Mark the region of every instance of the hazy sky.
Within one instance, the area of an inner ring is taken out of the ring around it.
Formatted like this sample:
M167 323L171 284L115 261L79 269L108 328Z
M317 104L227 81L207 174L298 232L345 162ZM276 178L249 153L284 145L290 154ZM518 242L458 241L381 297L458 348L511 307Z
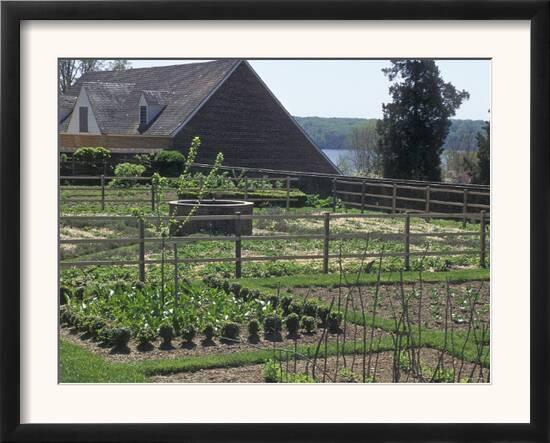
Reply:
M249 60L250 64L291 114L297 116L380 118L382 114L381 105L390 101L388 92L389 82L380 69L389 65L389 61L377 60ZM470 99L459 108L455 118L488 120L490 104L490 60L442 60L437 62L444 80L451 83L458 89L466 89L470 94ZM132 67L162 66L190 62L174 60L132 60Z

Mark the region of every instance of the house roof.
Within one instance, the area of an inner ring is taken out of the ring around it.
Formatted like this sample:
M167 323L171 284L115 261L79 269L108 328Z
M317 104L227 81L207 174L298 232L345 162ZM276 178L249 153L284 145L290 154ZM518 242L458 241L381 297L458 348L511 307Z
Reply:
M77 100L77 96L63 95L58 96L58 117L61 125L65 124L66 127L69 119L66 118L69 116L72 111Z
M71 87L67 90L65 97L77 97L84 86L87 93L101 132L107 134L134 135L139 134L165 136L172 135L216 89L237 66L241 60L216 60L216 61L157 67L110 71L87 72ZM139 132L139 99L143 93L149 104L156 104L166 106L156 120L143 132ZM70 100L64 98L63 102Z

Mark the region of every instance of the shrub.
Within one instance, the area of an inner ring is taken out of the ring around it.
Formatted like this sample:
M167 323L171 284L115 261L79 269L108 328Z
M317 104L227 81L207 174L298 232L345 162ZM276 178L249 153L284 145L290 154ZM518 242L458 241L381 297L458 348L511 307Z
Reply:
M72 314L70 310L65 306L60 307L60 316L59 316L61 325L62 324L71 324L71 320Z
M60 300L59 298L60 305L65 305L70 297L71 293L70 294L70 289L67 288L62 286L59 291Z
M117 178L113 180L110 184L110 186L115 187L130 187L139 183L135 180L127 179L117 177L140 177L144 173L146 168L142 165L129 163L119 163L115 168L114 173Z
M255 337L258 336L260 329L260 325L258 321L259 320L253 319L249 321L248 326L248 330L249 336Z
M161 175L171 177L176 177L182 174L185 164L185 156L178 151L172 150L163 150L157 153L152 163L153 169Z
M129 341L131 336L131 332L128 328L121 327L115 328L112 332L111 340L112 344L116 347L121 348L127 347Z
M102 147L83 147L76 150L74 154L75 159L84 163L85 163L92 168L96 169L100 166L102 167L107 160L111 157L111 153L109 150Z
M283 312L283 315L287 315L290 313L289 308L293 300L291 295L283 295L280 300L280 305Z
M163 340L163 345L168 346L171 344L171 341L174 337L174 330L172 325L170 321L166 320L164 320L161 324L159 328L158 334Z
M106 325L106 323L102 318L98 317L94 317L89 321L88 326L88 331L93 338L97 338L98 337L100 332Z
M231 285L229 281L226 279L225 279L222 284L222 290L228 294L229 294L231 289Z
M221 336L228 339L238 339L240 332L240 328L238 324L233 322L228 322L223 325L221 329Z
M98 331L97 338L98 340L107 344L112 344L113 342L114 330L108 325L105 326L105 327Z
M250 296L250 291L248 288L244 287L243 286L240 290L239 294L239 298L245 301L249 300Z
M315 330L315 318L311 316L303 316L301 320L301 326L306 332L311 333Z
M181 334L182 337L185 342L190 342L195 338L196 332L195 328L194 327L190 325L191 326L187 326L182 329Z
M256 300L260 298L261 294L259 290L255 289L250 291L249 299L252 300Z
M266 301L276 310L279 304L279 296L277 295L269 295L268 297L267 295Z
M208 324L203 328L202 332L206 339L208 340L212 340L215 334L215 329L213 325L212 324Z
M140 345L145 345L151 342L155 339L156 335L152 328L147 324L146 324L140 328L136 335L136 337Z
M294 301L289 305L288 311L290 312L288 313L294 313L298 315L299 316L302 312L302 307L298 302Z
M299 329L300 321L298 314L294 313L292 313L287 316L285 320L285 324L289 334L292 336L297 334Z
M239 298L240 293L241 289L241 285L236 283L232 284L231 284L230 288L230 292L236 297L234 298Z
M280 333L282 324L281 318L277 315L276 314L268 316L264 320L264 330L265 334L269 334L276 335Z
M76 288L74 292L74 296L79 300L82 300L84 296L85 288L81 286L80 286Z
M307 316L316 317L318 308L318 305L316 301L312 300L310 301L306 301L303 303L301 311L302 315Z
M317 312L318 316L321 322L322 327L326 327L328 318L330 312L329 308L324 306L319 306Z
M331 312L328 317L327 323L328 327L330 333L336 333L340 331L340 326L343 319L343 314L340 312Z

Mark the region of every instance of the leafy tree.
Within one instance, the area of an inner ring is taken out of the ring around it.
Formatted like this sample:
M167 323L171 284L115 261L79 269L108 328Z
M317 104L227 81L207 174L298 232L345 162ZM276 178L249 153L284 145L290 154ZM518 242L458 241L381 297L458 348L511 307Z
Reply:
M121 70L131 68L131 64L128 60L120 59L114 60L92 59L60 59L58 66L58 85L59 93L63 94L79 77L86 73L91 71L112 70Z
M378 147L378 135L376 129L376 120L372 119L366 121L363 125L353 127L351 133L351 152L350 159L352 163L355 174L361 176L379 176L381 171L381 158Z
M393 103L383 104L383 119L377 124L377 130L380 137L379 146L383 156L384 177L438 181L441 181L441 161L440 157L450 125L450 119L464 100L470 98L467 91L459 91L451 84L443 81L438 68L433 60L393 60L390 68L382 69L392 83L389 90Z
M477 136L478 148L478 153L477 153L479 169L479 175L477 178L477 183L486 185L490 184L490 128L488 120L484 125L483 130L485 134L483 132L479 132Z

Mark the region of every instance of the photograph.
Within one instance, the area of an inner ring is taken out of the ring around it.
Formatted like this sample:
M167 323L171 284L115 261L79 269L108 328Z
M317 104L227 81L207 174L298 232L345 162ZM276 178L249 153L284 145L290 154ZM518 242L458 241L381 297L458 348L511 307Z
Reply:
M58 335L58 383L186 383L491 384L491 81L491 58L222 58L211 59L105 58L58 58L57 80L58 126L58 330L45 332Z

